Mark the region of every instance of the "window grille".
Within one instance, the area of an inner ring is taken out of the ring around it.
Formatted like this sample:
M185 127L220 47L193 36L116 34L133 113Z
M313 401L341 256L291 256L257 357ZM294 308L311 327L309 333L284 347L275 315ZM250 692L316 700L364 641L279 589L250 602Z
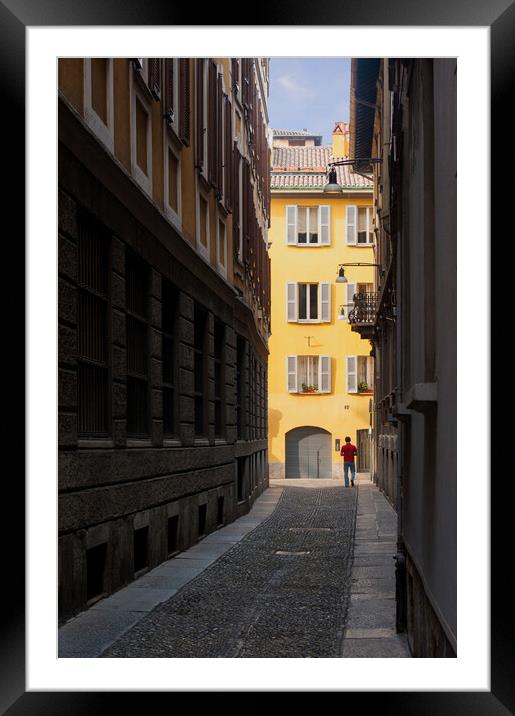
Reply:
M78 258L78 432L80 437L101 437L108 435L108 336L107 332L109 271L109 236L103 228L87 218L83 218L79 225Z
M194 316L194 397L195 419L195 436L202 437L206 435L206 408L205 404L206 394L205 388L206 384L206 338L207 314L205 310L196 304Z
M162 389L163 411L163 436L168 437L174 436L177 432L176 425L176 349L175 330L178 295L177 290L167 281L163 279L162 286Z
M224 402L223 398L224 392L224 357L225 335L225 326L220 322L216 320L214 331L214 390L215 412L215 437L222 437L224 430L224 418L223 414Z
M243 438L244 429L243 394L244 367L245 345L245 339L238 335L237 342L237 352L236 375L236 412L237 438L239 439Z
M145 263L135 256L128 252L127 259L126 288L127 331L127 434L132 437L146 437L148 433L148 389L149 367L148 342L148 268Z

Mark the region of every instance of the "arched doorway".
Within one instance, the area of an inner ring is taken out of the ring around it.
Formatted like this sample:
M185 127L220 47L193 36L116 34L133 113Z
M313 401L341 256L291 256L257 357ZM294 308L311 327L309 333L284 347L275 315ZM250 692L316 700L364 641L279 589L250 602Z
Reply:
M285 450L286 456L285 477L291 479L299 478L328 479L332 478L331 451L331 433L319 427L311 426L304 426L288 431L285 436Z

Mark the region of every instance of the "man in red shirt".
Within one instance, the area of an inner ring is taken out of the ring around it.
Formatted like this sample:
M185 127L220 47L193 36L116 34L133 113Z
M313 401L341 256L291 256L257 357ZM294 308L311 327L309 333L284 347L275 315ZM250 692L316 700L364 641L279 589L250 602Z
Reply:
M351 442L351 438L347 436L345 439L345 445L342 446L341 450L341 454L344 458L344 473L345 487L349 487L348 475L349 469L351 473L351 486L354 487L355 469L355 464L354 459L357 454L357 449Z

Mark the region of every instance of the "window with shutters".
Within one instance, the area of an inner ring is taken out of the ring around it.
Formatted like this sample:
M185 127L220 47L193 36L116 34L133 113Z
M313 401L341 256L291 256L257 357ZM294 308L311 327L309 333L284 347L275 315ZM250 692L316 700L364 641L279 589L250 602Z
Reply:
M236 222L236 228L237 232L235 245L237 245L237 258L240 263L243 263L243 242L244 238L243 211L243 194L244 190L243 185L243 164L239 150L235 148L236 166L236 172L235 176L237 180L237 185L235 189L235 205L237 203L237 211L233 212L233 222Z
M305 247L314 246L325 246L330 245L331 240L330 225L330 208L328 205L312 206L297 206L291 205L286 207L286 240L288 245L292 245Z
M223 95L223 150L222 159L223 181L223 196L224 206L227 211L232 211L234 204L234 189L233 182L234 170L233 166L235 155L233 144L232 111L232 106L228 95Z
M161 100L162 71L162 58L132 58L133 72L136 81L148 100Z
M298 356L287 356L287 391L291 393L310 394L331 393L331 360L330 356L322 355L300 355Z
M369 392L373 390L374 383L373 366L373 357L369 356L357 356L357 386L358 392Z
M225 333L225 327L223 323L219 321L215 321L214 332L214 384L215 438L223 438L225 431Z
M242 99L241 94L241 58L231 58L231 81L233 96L241 103Z
M369 246L374 243L373 218L373 211L372 207L360 207L353 205L346 206L346 242L348 245L361 246Z
M166 58L164 61L164 84L163 101L164 109L163 116L165 120L167 128L172 131L178 136L179 134L179 120L180 116L179 101L179 58Z
M158 101L161 99L162 73L162 66L163 62L162 58L148 58L147 63L148 71L147 84L153 98Z
M358 207L357 218L357 245L369 245L374 243L374 238L372 216L372 207Z
M207 312L199 305L195 303L194 318L194 428L196 437L205 437L207 434L207 393L206 389L207 379L207 352L206 348L207 338Z
M347 356L347 391L350 393L370 392L373 388L374 382L374 376L373 369L374 365L372 356Z
M85 58L84 63L84 117L86 122L95 134L110 151L114 152L114 101L113 78L113 59L105 58Z
M346 302L344 306L344 314L347 318L349 316L349 312L353 310L354 306L354 297L356 293L357 287L356 283L349 282L345 284L346 288Z
M109 235L98 225L83 216L79 224L78 255L78 435L83 438L108 436L109 432L109 374L108 370L109 358L107 326L108 322L109 296Z
M217 267L219 271L223 276L227 276L227 246L226 223L220 218L218 218L217 235Z
M207 122L207 174L208 180L213 187L218 187L217 162L220 145L218 114L218 72L216 63L210 58L207 62L208 69L207 80L207 109L208 113Z
M207 179L208 148L208 60L204 58L198 58L195 63L196 71L196 90L195 94L196 98L196 134L195 139L196 167Z
M148 436L149 413L148 406L149 378L149 305L149 268L141 259L130 252L127 252L126 269L126 310L127 332L127 436L139 438Z
M197 194L197 246L201 254L209 261L210 256L210 241L209 218L209 202L207 196L202 189L199 188Z
M329 283L302 283L288 282L286 288L286 309L288 322L331 322L331 287Z
M172 438L177 435L177 352L176 326L178 303L178 291L171 283L163 278L162 283L162 314L161 318L162 342L162 394L163 416L163 437Z
M177 151L175 143L165 134L164 151L164 200L165 213L170 220L177 228L181 229L182 205L181 178L181 153Z
M131 81L131 163L133 176L140 185L148 194L152 194L152 128L150 104L137 82Z
M185 146L190 146L191 128L191 81L190 58L180 58L178 62L179 86L179 107L178 111L179 117L179 137Z
M236 419L237 439L243 439L245 430L245 422L244 399L245 392L244 388L245 372L246 341L243 337L238 335L237 340L236 376Z
M234 117L234 135L237 141L241 144L242 130L242 120L240 112L235 108Z

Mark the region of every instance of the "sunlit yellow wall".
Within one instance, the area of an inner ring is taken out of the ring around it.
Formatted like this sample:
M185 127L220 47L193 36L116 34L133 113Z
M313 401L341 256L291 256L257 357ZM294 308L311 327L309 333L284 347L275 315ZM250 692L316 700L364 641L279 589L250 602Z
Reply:
M341 459L334 449L335 437L343 441L347 434L356 442L356 429L369 428L369 394L351 394L347 392L346 355L370 355L371 343L358 337L346 320L337 320L339 305L347 303L346 284L335 282L339 262L375 262L372 247L346 246L346 206L352 204L360 206L373 204L371 191L369 196L361 195L348 198L334 198L321 194L308 198L286 198L273 195L271 203L270 253L272 268L272 333L269 344L269 463L285 463L285 433L293 428L304 426L317 426L329 431L332 436L333 475L336 464L341 465ZM331 245L327 247L299 247L286 245L286 206L291 204L302 205L331 205ZM286 285L288 281L303 282L331 282L331 323L288 323L286 315ZM287 392L286 360L288 355L331 355L332 392L328 394L291 394ZM349 281L359 283L374 283L374 269L367 267L348 267L345 272ZM310 348L306 336L312 336Z

